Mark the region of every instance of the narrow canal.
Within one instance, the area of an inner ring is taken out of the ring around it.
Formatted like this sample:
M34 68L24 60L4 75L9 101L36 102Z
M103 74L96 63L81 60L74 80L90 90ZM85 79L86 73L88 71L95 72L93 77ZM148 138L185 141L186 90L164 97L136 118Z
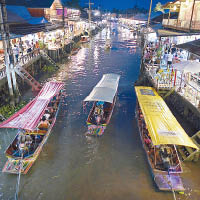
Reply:
M111 32L106 29L99 33L89 44L82 47L76 55L72 56L71 61L64 65L53 79L56 80L61 80L65 82L64 99L56 123L50 136L39 157L27 175L22 176L20 188L20 199L27 200L120 200L146 200L150 199L163 200L169 200L173 199L172 193L168 192L159 192L154 185L142 146L140 141L139 134L135 118L135 106L136 98L134 92L133 84L137 79L139 73L141 54L141 50L137 42L137 38L134 38L132 33L113 24ZM115 108L110 123L102 137L85 137L87 129L85 121L86 121L90 106L89 105L83 110L82 102L92 89L105 73L116 73L121 75L118 92L118 96ZM199 169L198 164L191 164L184 165L185 172L183 181L186 188L185 194L177 194L177 199L182 200L190 199L194 200L200 199L199 178L195 176ZM12 175L0 173L0 199L14 199L16 180L16 175ZM1 171L6 161L4 151L16 133L14 130L0 130L0 169ZM105 50L105 45L106 39L110 36L112 43L112 48L109 52Z

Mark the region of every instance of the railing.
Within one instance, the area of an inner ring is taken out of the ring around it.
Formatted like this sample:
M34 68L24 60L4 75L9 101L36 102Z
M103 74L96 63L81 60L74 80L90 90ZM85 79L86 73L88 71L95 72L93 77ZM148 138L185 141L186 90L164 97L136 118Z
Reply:
M50 21L55 20L57 20L62 21L63 20L63 16L61 15L47 15L47 17ZM79 15L71 14L66 15L68 16L64 16L64 19L67 20L75 20L80 19L80 16Z
M162 25L163 23L163 25L176 26L177 24L177 19L168 19L170 20L166 19L163 19Z
M33 59L34 58L35 58L40 55L40 49L36 49L31 52L23 56L22 56L19 58L17 63L15 64L19 64L23 65L27 63Z
M198 85L198 82L193 82L188 83L182 80L181 81L181 77L177 77L176 86L176 90L180 95L184 97L190 102L197 107L199 107L200 103L200 88L193 86L195 85ZM191 83L194 83L194 85L193 84Z
M191 28L196 30L200 30L200 21L192 21Z
M6 67L5 66L1 69L0 70L0 80L4 78L5 76L6 78Z
M15 66L18 65L22 66L26 64L34 58L35 58L40 55L40 49L36 49L31 52L25 55L20 57L18 60L19 61L14 64ZM6 68L4 63L1 65L3 65L1 69L0 70L0 80L4 78L5 76L6 78Z
M163 25L168 25L168 19L163 19L162 24Z

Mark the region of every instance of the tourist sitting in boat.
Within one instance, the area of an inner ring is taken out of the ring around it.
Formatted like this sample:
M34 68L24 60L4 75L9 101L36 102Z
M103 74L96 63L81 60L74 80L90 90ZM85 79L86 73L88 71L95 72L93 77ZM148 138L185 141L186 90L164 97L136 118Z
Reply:
M147 136L145 136L144 140L145 144L149 147L147 148L150 148L152 143L151 139Z
M50 117L51 116L48 109L46 110L45 111L45 112L43 116L45 116L45 117L48 121Z
M155 167L160 170L164 169L163 168L163 162L160 155L160 145L156 145L155 148Z
M152 162L154 162L155 155L154 154L154 150L151 146L149 149L149 151L147 151L148 154L151 159Z
M32 142L32 139L30 135L25 135L25 143L28 147Z
M18 148L14 150L16 150L16 152L12 154L19 157L23 155L24 156L30 155L29 154L29 150L30 146L32 143L32 139L30 135L25 135L24 133L20 133L18 137L18 141L17 144Z
M104 102L98 101L96 104L95 111L94 111L96 122L97 124L101 124L103 120L103 116L104 112L103 107Z
M38 144L42 141L43 137L42 135L35 135L35 143L39 143Z
M56 111L52 108L50 109L45 110L45 112L44 116L48 121L49 123L53 123L52 122L55 112Z
M50 124L48 120L47 120L45 116L43 116L41 121L38 126L39 129L42 130L47 131Z
M163 166L164 170L168 171L170 167L170 160L169 156L167 152L167 149L162 146L161 149L160 154L161 160L162 158Z
M95 110L95 114L98 115L103 115L103 108L104 102L100 101L99 100L96 104Z

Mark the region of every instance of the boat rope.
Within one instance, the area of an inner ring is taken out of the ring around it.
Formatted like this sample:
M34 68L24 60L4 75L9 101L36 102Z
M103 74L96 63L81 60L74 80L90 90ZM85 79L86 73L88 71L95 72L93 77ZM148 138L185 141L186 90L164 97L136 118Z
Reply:
M171 183L171 180L170 175L168 172L170 180L170 181L167 180L165 176L163 176L167 183L170 187L173 195L173 199L176 200L176 197L175 192ZM155 181L157 176L154 176L154 181L157 182Z
M172 183L171 178L169 171L168 169L169 181L167 181L168 184L171 188L174 200L176 200L176 197L175 192L171 183Z
M15 199L16 200L18 200L18 196L20 183L21 175L21 170L23 162L22 160L23 158L23 150L21 150L21 157L19 161L19 169L18 178L16 186Z

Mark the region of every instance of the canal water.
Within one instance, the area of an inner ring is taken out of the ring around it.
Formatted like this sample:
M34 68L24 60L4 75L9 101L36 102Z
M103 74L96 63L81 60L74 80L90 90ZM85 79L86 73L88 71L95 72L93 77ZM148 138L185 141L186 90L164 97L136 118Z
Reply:
M65 82L64 96L62 105L55 125L50 136L39 157L27 175L22 175L21 180L19 198L25 200L114 200L146 200L150 199L161 200L170 200L174 198L171 192L159 192L153 182L139 136L135 115L135 107L136 99L133 86L139 74L141 54L141 50L138 42L140 38L134 38L132 33L114 24L109 29L105 29L94 37L89 44L85 44L76 55L72 56L70 61L64 64L55 76L49 80L60 80ZM86 121L91 105L89 104L83 109L82 101L89 93L105 73L116 73L121 75L119 84L117 101L110 123L102 137L86 137L85 134L87 130ZM182 200L196 200L200 199L199 163L188 163L183 166L185 171L183 175L183 181L186 188L185 194L176 194L177 199ZM0 199L14 199L16 180L16 175L0 173ZM6 161L4 151L16 134L16 130L0 130L0 169L1 171ZM112 44L111 50L105 50L105 44L109 39Z

